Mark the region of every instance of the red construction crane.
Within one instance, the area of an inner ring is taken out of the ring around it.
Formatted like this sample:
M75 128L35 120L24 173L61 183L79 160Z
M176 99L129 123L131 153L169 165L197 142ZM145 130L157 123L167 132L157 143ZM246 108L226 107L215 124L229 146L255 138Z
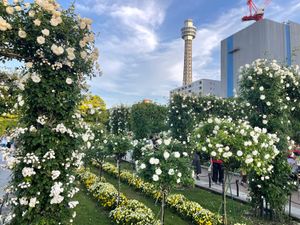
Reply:
M246 16L245 15L242 19L243 22L248 21L253 21L251 20L257 21L262 20L264 16L264 12L267 5L270 4L271 0L265 0L264 2L264 6L262 8L258 8L253 1L254 0L247 0L247 4L249 9L250 14Z

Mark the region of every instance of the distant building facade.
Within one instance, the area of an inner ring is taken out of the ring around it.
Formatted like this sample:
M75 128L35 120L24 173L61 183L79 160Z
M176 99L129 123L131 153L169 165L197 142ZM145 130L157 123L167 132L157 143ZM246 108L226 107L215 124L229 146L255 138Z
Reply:
M221 82L222 96L227 97L231 97L239 90L238 83L239 71L240 67L250 63L259 58L264 58L272 60L274 59L281 63L289 65L300 65L300 24L292 22L284 23L280 23L265 19L254 23L248 27L232 35L221 42Z
M174 89L170 91L170 95L179 94L194 95L198 95L203 96L212 95L216 96L221 97L222 92L221 89L221 81L214 80L208 79L202 79L195 81L190 84L184 85L180 87Z

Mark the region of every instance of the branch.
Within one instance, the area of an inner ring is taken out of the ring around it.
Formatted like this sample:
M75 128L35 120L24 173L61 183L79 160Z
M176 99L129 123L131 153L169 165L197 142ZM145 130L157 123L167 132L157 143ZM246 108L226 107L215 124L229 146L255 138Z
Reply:
M0 56L1 56L11 59L15 59L24 60L24 58L20 55L12 52L6 51L5 52L0 50Z

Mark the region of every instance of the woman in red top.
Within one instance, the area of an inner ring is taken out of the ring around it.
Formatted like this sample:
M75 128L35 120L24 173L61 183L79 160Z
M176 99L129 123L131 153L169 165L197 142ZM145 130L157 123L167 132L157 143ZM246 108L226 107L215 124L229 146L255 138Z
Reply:
M221 184L223 183L224 175L223 162L222 160L213 158L212 161L213 176L212 177L213 182L215 183L219 182Z

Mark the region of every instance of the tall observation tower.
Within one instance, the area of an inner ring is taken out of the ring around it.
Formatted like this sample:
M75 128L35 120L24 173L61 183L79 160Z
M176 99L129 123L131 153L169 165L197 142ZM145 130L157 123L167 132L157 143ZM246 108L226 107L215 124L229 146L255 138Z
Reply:
M192 83L192 41L196 36L196 28L193 24L193 22L191 19L187 19L184 26L181 30L182 34L182 39L184 39L185 43L184 58L184 62L183 81L183 85L187 85Z

